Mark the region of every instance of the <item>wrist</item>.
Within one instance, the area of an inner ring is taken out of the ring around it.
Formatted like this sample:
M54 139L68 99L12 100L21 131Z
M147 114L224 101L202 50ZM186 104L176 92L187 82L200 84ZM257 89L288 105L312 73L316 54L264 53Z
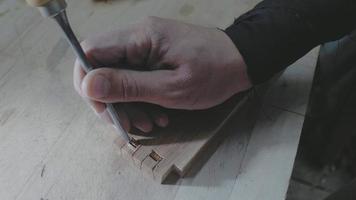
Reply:
M251 80L248 74L248 67L242 56L242 55L239 50L228 35L223 31L221 31L224 35L226 42L226 46L229 50L231 56L231 60L229 65L231 65L232 71L235 77L233 83L235 87L234 88L234 92L237 93L244 91L251 88L253 85Z

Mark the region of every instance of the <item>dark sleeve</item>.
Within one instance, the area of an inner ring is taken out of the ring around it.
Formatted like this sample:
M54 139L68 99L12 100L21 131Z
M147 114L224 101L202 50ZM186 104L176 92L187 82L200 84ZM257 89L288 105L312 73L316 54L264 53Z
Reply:
M335 40L340 38L351 32L356 26L356 0L264 0L253 9L235 20L234 24L226 29L226 33L230 37L237 47L242 55L247 65L249 77L254 84L261 83L288 66L304 55L316 46L325 42Z

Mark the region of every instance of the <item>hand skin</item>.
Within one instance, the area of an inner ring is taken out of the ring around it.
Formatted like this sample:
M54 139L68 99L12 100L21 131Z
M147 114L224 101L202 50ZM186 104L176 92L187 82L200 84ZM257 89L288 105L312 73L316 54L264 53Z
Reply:
M125 29L117 30L92 37L84 41L82 45L90 61L96 68L86 75L77 60L74 69L74 85L76 90L91 106L100 117L112 123L105 108L105 103L132 102L137 103L121 103L118 109L121 122L128 132L132 126L144 132L150 132L155 124L161 127L167 126L169 120L167 115L161 112L159 108L136 102L143 102L157 105L168 108L193 110L198 109L206 109L218 105L237 93L248 89L252 86L246 71L246 66L240 53L228 36L222 31L215 28L208 28L166 19L150 17Z

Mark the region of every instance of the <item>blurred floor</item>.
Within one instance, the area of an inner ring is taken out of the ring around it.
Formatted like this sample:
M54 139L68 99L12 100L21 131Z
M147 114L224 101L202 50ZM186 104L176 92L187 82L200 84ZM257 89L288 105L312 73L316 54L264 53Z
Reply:
M322 200L330 194L334 192L343 186L351 181L351 175L345 167L327 166L321 169L315 168L313 167L302 158L298 157L296 161L295 166L290 183L286 200Z
M320 200L339 189L346 184L350 183L355 174L356 149L354 147L356 143L356 89L355 85L356 77L356 61L355 57L356 49L354 37L356 37L356 30L353 33L339 40L327 43L321 47L313 82L307 114L304 123L297 157L289 189L287 200Z

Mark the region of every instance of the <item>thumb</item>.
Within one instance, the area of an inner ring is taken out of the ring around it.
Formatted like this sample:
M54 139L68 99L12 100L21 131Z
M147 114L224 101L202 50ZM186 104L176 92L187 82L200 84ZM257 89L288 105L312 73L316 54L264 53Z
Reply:
M82 82L81 87L84 96L94 100L107 103L122 102L146 102L165 106L169 105L169 97L171 92L174 92L169 88L174 84L171 84L173 75L174 74L172 70L137 71L121 69L105 68L100 68L91 71L85 76Z

